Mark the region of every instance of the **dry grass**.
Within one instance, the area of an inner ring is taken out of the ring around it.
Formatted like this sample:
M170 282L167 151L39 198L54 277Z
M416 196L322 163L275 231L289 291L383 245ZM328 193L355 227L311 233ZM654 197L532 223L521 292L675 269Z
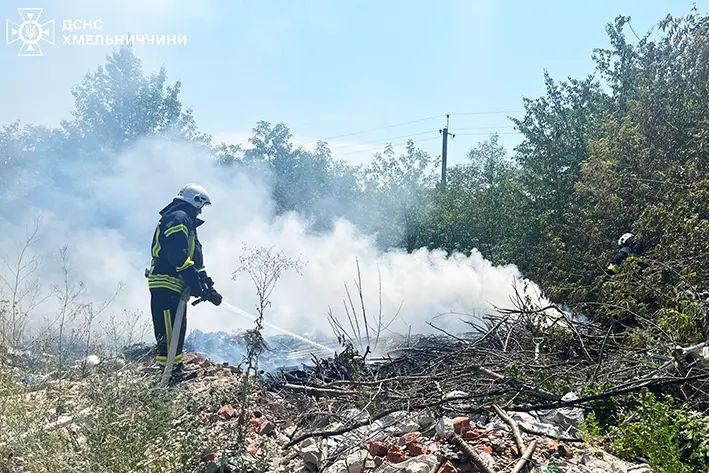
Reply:
M190 415L190 401L181 390L152 390L155 378L145 375L139 365L128 365L114 371L98 370L86 378L72 377L47 382L37 381L22 383L17 371L3 367L0 372L0 472L29 471L33 473L102 471L107 472L170 471L195 471L199 461L198 415Z

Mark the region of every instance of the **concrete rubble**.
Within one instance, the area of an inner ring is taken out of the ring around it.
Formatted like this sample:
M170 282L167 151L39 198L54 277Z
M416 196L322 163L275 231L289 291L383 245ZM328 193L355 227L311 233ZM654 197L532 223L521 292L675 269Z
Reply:
M515 471L586 473L649 473L653 471L648 465L627 463L596 447L577 441L560 441L555 439L578 436L584 412L578 407L508 413L508 421L493 411L483 414L471 411L469 403L456 401L468 394L462 391L441 392L440 399L451 401L445 414L430 408L393 411L374 417L368 408L358 409L350 402L349 408L338 409L335 404L320 404L321 413L303 411L307 394L256 388L245 415L248 422L246 453L251 462L250 470L272 473L367 473L494 473L512 471L526 453L519 446L519 440L532 449L524 467ZM242 413L235 395L243 378L241 369L225 363L216 363L195 354L185 354L187 369L198 371L196 377L182 383L178 388L196 402L215 393L231 393L232 402L204 409L199 415L205 449L201 461L201 473L216 473L224 462L228 467L224 471L239 471L229 463L242 453L217 446L221 436L235 426ZM65 415L53 428L80 439L82 426L87 419ZM75 364L86 370L122 370L123 364L93 356ZM517 439L510 422L522 430L521 439ZM563 401L575 399L574 392L561 397ZM318 415L318 421L306 419Z
M455 435L476 452L490 472L510 471L519 460L522 453L517 447L509 425L491 413L489 417L463 411L435 418L429 411L395 411L374 420L366 409L344 409L335 421L319 424L319 430L329 434L309 437L292 444L303 431L295 422L302 412L295 412L286 397L277 393L261 391L258 400L258 413L250 412L249 452L255 459L260 453L271 460L264 472L331 473L473 473L481 471L451 440ZM648 465L627 463L602 450L580 442L558 442L553 435L574 436L577 432L583 413L578 409L555 409L540 412L509 414L514 421L542 433L548 433L550 437L522 434L526 444L536 438L536 446L529 462L532 468L519 471L585 473L652 473ZM215 364L195 356L186 363L198 365L204 370L197 379L185 382L183 388L195 394L218 385L224 387L237 384L239 377L232 367ZM235 423L239 409L232 405L225 405L215 411L202 413L206 428L218 430L217 425ZM205 456L204 472L212 471L218 463L219 454ZM337 433L353 422L364 424L345 432ZM564 400L574 398L570 393ZM212 366L204 369L205 364Z

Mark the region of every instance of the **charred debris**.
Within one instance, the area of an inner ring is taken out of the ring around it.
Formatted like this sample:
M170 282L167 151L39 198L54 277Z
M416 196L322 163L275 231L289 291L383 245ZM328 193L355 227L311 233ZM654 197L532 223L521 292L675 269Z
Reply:
M630 331L616 324L603 326L584 320L573 320L568 312L554 307L531 307L519 298L520 308L485 315L480 323L469 322L472 331L462 335L409 336L386 341L385 357L370 358L368 347L361 354L350 341L340 338L340 349L331 357L310 356L310 361L294 368L261 369L258 382L258 410L250 412L253 458L269 436L278 441L280 454L269 457L280 466L268 471L330 472L409 471L432 473L526 471L614 471L640 473L653 471L646 458L625 462L588 443L580 427L588 413L603 415L616 401L634 393L670 394L684 405L700 411L709 409L709 349L704 343L690 348L658 344L655 350L630 348L626 341ZM227 423L239 406L227 405L210 417ZM291 341L290 350L306 349ZM198 356L192 363L209 363ZM241 368L229 367L236 374Z
M381 339L384 356L372 357L367 349L357 350L351 339L340 337L334 356L320 356L289 337L265 338L258 360L257 376L253 377L238 361L252 334L192 334L184 364L198 375L172 389L190 409L180 413L168 437L179 443L187 434L200 444L197 453L186 455L192 466L182 470L204 473L247 471L262 472L390 473L395 472L443 473L558 472L583 473L605 471L644 473L655 471L646 458L620 459L586 436L581 425L590 414L601 416L613 410L615 402L635 393L669 394L684 406L703 412L709 407L709 348L705 343L686 348L658 342L654 349L634 348L626 342L631 332L618 325L605 326L584 320L573 320L568 312L553 307L534 307L521 300L515 310L499 310L470 322L470 332L463 335L444 334ZM76 363L74 369L86 379L97 373L136 386L142 382L149 391L155 365L145 347L131 347L120 360L100 359L93 355ZM61 416L40 427L42 432L62 432L71 442L71 448L82 449L84 433L102 417L100 410L80 394L93 384L82 380L68 388L73 397ZM35 381L22 380L33 393L50 392L52 374ZM153 450L148 461L157 461L166 454ZM30 461L14 460L32 472ZM9 432L4 442L16 441L18 436ZM200 355L201 349L215 354L210 358Z

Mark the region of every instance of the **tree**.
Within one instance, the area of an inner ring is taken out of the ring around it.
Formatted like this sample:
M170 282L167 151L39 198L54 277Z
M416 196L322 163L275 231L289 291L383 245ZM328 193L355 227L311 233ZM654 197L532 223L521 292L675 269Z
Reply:
M261 120L254 129L254 136L248 140L252 147L242 151L234 149L220 148L223 155L220 159L236 165L249 172L254 172L265 178L272 188L272 194L277 214L295 212L312 221L314 230L325 230L329 228L334 218L348 216L352 202L357 199L358 189L355 170L344 163L334 161L326 143L318 142L314 151L308 151L300 147L295 147L291 141L292 135L288 127L281 123L274 126ZM237 151L241 152L241 158L235 158Z
M133 143L140 137L167 134L206 144L211 140L211 136L202 134L198 131L190 108L184 109L179 99L181 81L168 86L166 69L162 67L157 73L144 77L141 62L135 55L131 46L124 46L106 56L106 64L97 68L95 72L87 74L80 85L72 89L75 105L71 114L74 120L62 122L62 128L68 133L75 135L80 139L91 139L99 150L110 152L116 152Z
M515 256L508 247L514 242L521 245L513 236L518 233L515 229L520 217L521 203L525 201L519 189L517 170L512 161L508 159L506 150L499 143L499 135L493 134L490 139L480 143L468 153L469 163L450 167L447 186L434 192L427 210L426 221L420 240L421 244L433 248L444 248L449 251L456 251L468 254L472 248L478 249L486 258L496 262L512 262Z
M404 154L397 155L391 144L387 145L383 152L375 154L373 161L362 170L361 177L363 197L355 220L367 231L377 233L377 240L383 248L403 247L409 252L417 248L417 242L421 224L421 219L429 190L433 188L437 178L434 161L428 153L416 147L413 140L408 140Z

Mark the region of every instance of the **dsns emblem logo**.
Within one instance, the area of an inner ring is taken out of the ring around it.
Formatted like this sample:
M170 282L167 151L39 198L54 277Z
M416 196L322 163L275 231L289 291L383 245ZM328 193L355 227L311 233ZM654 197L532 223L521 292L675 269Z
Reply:
M6 21L6 44L10 45L20 40L21 44L17 56L44 56L40 44L43 41L54 46L55 38L55 21L53 19L43 24L39 21L44 8L17 8L22 22L18 24L8 19Z

